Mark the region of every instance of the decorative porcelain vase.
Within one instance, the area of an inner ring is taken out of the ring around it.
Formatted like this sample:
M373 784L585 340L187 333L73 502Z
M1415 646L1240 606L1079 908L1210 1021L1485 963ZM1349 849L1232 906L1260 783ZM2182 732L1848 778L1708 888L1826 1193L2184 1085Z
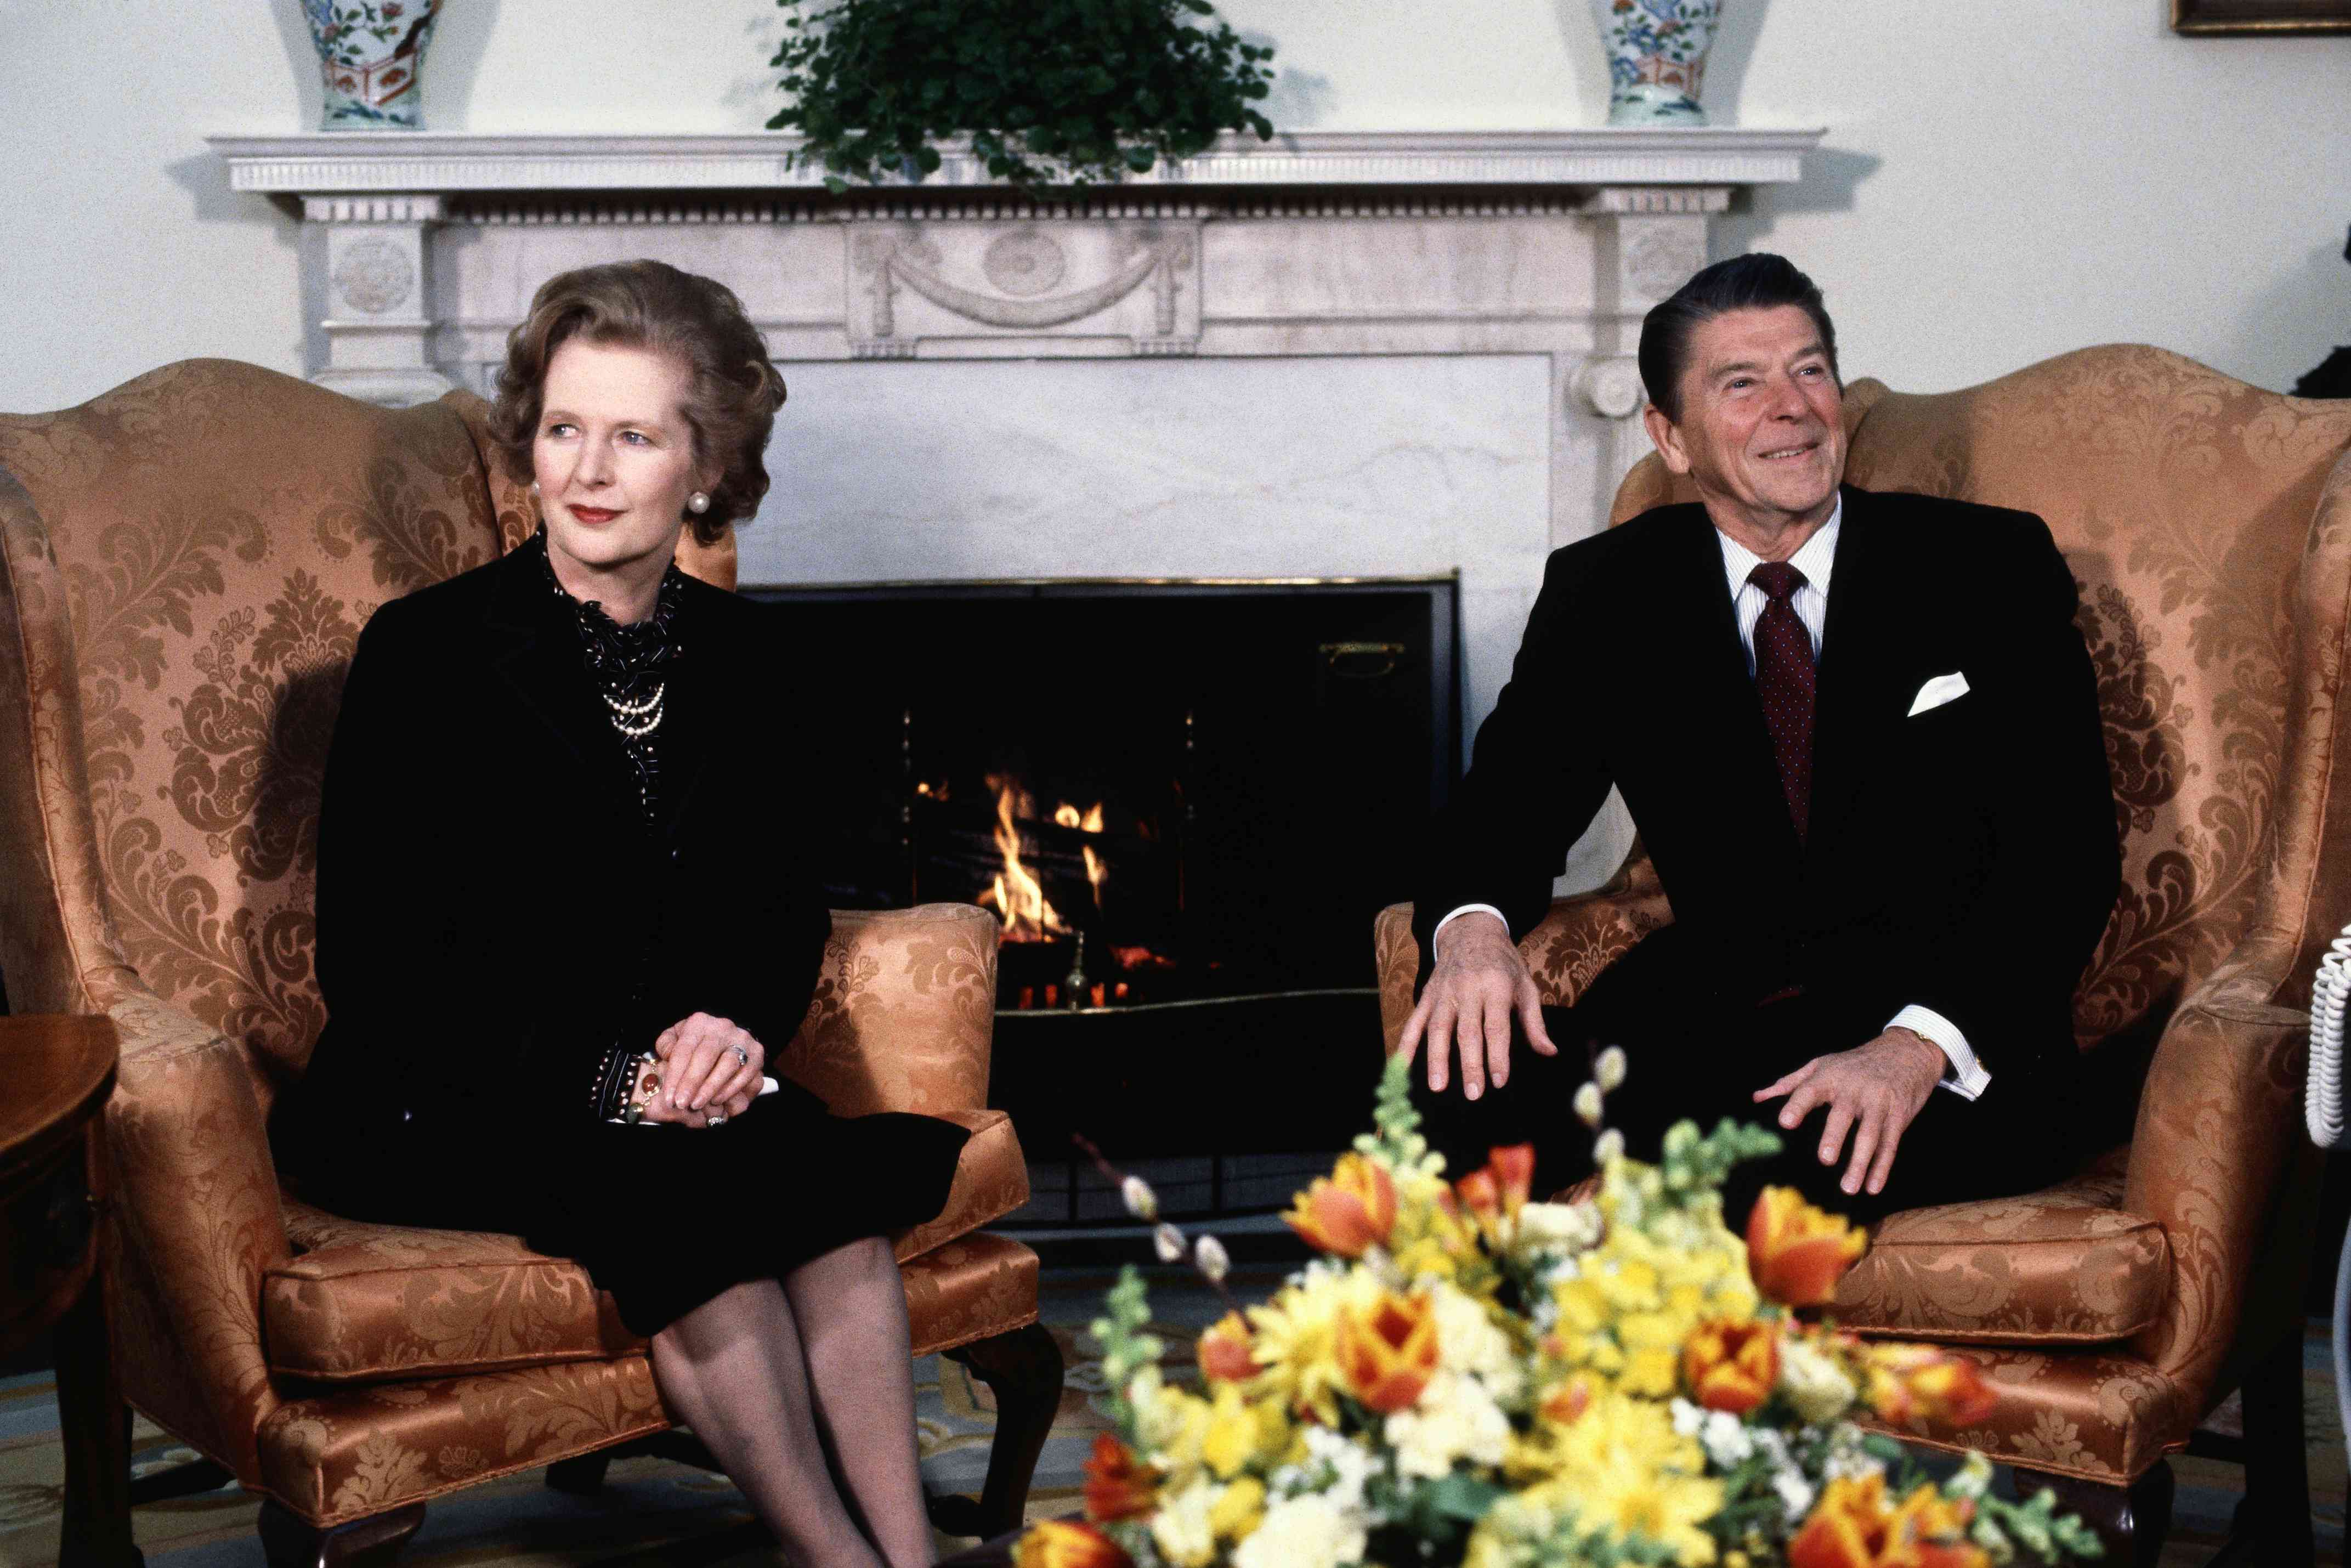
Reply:
M422 128L419 82L424 54L442 0L304 0L304 7L320 62L325 92L321 131Z
M1705 60L1714 37L1722 0L1592 0L1611 65L1611 125L1704 125L1708 120L1698 99Z

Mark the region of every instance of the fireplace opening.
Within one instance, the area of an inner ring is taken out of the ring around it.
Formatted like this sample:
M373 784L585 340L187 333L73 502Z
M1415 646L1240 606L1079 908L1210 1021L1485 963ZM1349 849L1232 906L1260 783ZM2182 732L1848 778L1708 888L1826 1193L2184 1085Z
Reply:
M816 673L824 717L810 753L837 806L810 825L836 907L891 907L939 899L980 903L1003 922L990 1103L1013 1113L1031 1164L1032 1200L1010 1223L1050 1227L1118 1221L1118 1200L1069 1143L1075 1132L1156 1178L1168 1211L1199 1218L1277 1207L1364 1124L1377 1069L1379 1030L1369 933L1377 909L1406 895L1422 826L1458 771L1458 583L1451 578L1232 582L1092 580L747 589L751 596L789 605L804 668Z

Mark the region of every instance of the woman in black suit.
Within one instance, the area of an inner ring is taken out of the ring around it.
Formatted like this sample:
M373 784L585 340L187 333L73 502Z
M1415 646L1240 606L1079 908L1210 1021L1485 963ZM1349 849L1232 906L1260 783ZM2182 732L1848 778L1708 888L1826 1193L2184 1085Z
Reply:
M905 1565L934 1561L916 1466L908 1333L899 1275L883 1232L932 1218L944 1205L966 1132L908 1114L838 1119L795 1084L761 1093L768 1054L790 1039L810 998L830 921L817 886L788 841L805 767L800 727L821 722L817 675L786 658L769 609L685 578L672 562L684 528L708 541L755 509L768 483L761 455L784 387L734 294L716 283L643 260L571 272L549 280L510 340L493 422L507 468L538 497L541 531L504 559L381 607L360 637L330 751L320 816L317 968L331 1019L279 1130L282 1159L308 1197L353 1218L520 1233L541 1249L577 1258L643 1335L664 1404L703 1438L800 1563ZM651 1048L657 1090L635 1124L610 1119L609 1063ZM820 1429L851 1496L830 1479Z

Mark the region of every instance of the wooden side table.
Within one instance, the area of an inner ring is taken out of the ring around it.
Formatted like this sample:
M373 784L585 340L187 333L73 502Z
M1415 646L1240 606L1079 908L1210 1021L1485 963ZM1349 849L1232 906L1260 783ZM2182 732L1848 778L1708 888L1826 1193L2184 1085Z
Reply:
M7 1260L0 1274L0 1348L16 1349L52 1324L56 1329L57 1375L66 1476L59 1568L122 1568L142 1563L130 1529L128 1421L113 1373L97 1221L106 1194L101 1118L115 1081L118 1044L113 1024L105 1018L47 1015L0 1019L0 1069L9 1086L0 1100L0 1249Z

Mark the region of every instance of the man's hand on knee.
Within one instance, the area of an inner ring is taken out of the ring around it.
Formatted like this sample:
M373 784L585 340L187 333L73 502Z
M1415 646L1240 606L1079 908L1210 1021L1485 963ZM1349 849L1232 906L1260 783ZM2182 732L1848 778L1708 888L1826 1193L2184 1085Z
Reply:
M1426 1079L1431 1092L1442 1092L1448 1084L1450 1057L1458 1051L1463 1093L1477 1100L1489 1082L1498 1089L1508 1082L1512 1015L1523 1024L1531 1046L1541 1055L1557 1054L1542 1023L1540 993L1504 924L1491 914L1475 912L1452 919L1438 935L1430 978L1399 1040L1397 1051L1408 1060L1425 1041L1427 1047Z
M1853 1155L1840 1184L1846 1194L1858 1194L1865 1178L1870 1194L1883 1192L1902 1135L1935 1091L1948 1062L1939 1048L1908 1029L1891 1029L1860 1047L1819 1057L1754 1093L1755 1101L1788 1096L1778 1116L1781 1128L1793 1130L1818 1106L1829 1107L1818 1155L1822 1165L1834 1166L1848 1131L1854 1133Z

